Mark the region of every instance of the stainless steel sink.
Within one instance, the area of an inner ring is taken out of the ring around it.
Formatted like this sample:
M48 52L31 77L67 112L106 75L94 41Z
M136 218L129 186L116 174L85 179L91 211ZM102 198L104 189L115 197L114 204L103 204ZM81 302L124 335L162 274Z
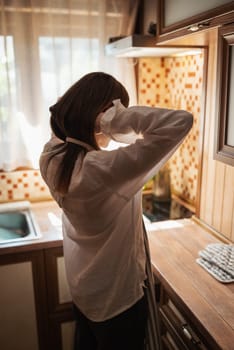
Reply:
M31 212L30 209L26 207L25 203L29 202L22 202L22 205L20 206L21 203L17 202L17 205L12 204L12 206L0 206L0 244L7 244L11 242L15 243L20 241L31 240L37 239L41 237L39 230Z

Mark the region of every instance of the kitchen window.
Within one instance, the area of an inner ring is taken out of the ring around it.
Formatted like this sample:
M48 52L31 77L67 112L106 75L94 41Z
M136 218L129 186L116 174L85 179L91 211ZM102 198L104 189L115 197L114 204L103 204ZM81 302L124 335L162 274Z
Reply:
M9 107L10 103L9 99L11 98L11 105L16 102L16 81L15 62L13 42L13 36L5 36L7 37L0 36L0 50L1 54L0 65L0 119L1 123L0 136L1 139L5 139L7 134L7 130L9 126L8 122L10 119L10 115ZM5 50L8 52L8 56L4 55ZM8 92L9 86L11 86L11 93ZM4 68L6 64L8 68L7 72Z
M91 71L96 71L99 69L98 64L98 57L99 47L98 38L79 38L57 37L55 38L46 36L48 37L39 37L39 46L40 66L42 90L43 97L46 102L46 105L48 105L64 92L64 89L68 89L75 76L75 78L82 76Z
M234 24L219 29L218 54L218 65L216 109L217 111L215 147L214 158L227 164L234 166L234 102L233 100L234 92Z
M104 52L104 47L109 37L123 34L126 30L126 35L130 34L132 29L127 24L132 11L137 5L139 1L109 0L81 0L77 1L53 0L48 1L36 0L14 0L10 1L2 0L2 5L0 9L0 170L9 171L22 167L37 168L39 156L41 152L43 144L48 140L50 132L49 123L49 106L55 103L61 94L83 75L92 71L101 70L114 75L121 81L121 76L130 82L129 76L134 74L134 67L128 66L124 69L125 62L120 63L114 58L106 58Z

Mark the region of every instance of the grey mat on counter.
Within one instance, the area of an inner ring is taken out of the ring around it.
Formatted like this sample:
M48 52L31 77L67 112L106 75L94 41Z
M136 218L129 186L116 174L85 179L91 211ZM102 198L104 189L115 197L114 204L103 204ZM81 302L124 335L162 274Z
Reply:
M196 259L196 262L201 266L220 282L225 283L229 283L234 282L234 244L214 243L209 245L203 250L199 251L199 258Z

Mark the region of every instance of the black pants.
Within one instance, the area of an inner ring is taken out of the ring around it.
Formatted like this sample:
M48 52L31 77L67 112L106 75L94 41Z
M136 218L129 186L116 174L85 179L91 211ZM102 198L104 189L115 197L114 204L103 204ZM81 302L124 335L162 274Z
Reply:
M74 309L76 321L75 341L74 350L144 350L144 345L145 333L147 318L147 305L146 298L144 297L130 308L122 313L108 320L101 322L95 322L88 319L74 306Z

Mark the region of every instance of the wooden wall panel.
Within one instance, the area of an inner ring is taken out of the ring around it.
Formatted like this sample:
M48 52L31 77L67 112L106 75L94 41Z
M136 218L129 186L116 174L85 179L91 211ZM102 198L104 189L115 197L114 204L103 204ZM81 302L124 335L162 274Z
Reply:
M204 123L203 156L203 161L201 170L202 174L200 204L200 211L199 215L201 219L208 223L212 221L213 211L214 196L215 178L215 162L210 162L210 159L212 159L213 153L211 145L212 145L214 138L214 116L215 110L214 108L215 104L209 102L215 94L215 84L214 84L216 73L215 66L215 62L216 58L214 45L209 46L208 53L207 76L206 105L204 117L205 118ZM214 38L213 42L216 40ZM209 196L206 195L209 193Z
M208 67L207 86L205 120L203 147L203 156L201 190L200 215L199 215L202 220L227 238L234 241L234 168L230 166L213 159L215 130L215 119L216 117L215 104L217 81L216 82L217 60L217 29L213 29L210 33L208 45L209 45Z
M221 227L222 217L220 214L223 213L224 196L225 168L222 163L217 163L216 161L215 174L215 186L213 208L213 222L214 228L215 226L218 231L221 231Z
M225 168L224 179L223 201L223 203L221 221L221 225L220 230L224 235L228 237L234 241L234 191L230 190L234 188L234 176L233 171L230 166L226 166Z

